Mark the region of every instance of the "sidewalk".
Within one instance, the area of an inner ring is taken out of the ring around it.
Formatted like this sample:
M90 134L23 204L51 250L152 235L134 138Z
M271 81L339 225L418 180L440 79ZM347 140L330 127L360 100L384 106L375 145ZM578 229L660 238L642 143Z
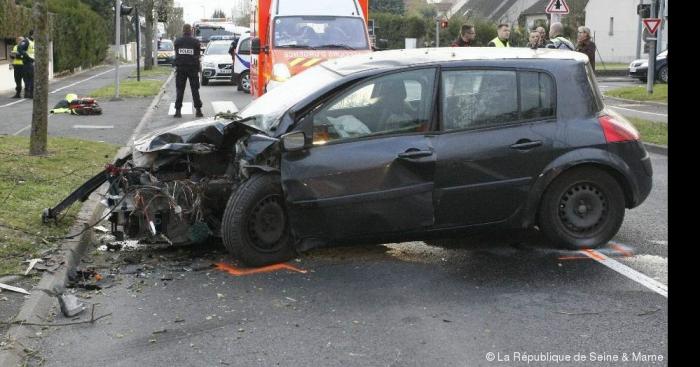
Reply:
M67 114L49 115L49 139L53 136L64 136L96 141L102 141L122 146L127 144L133 133L154 103L162 94L162 89L155 97L135 98L124 98L120 101L98 101L103 109L103 114L94 116L76 116ZM29 314L34 318L42 307L54 306L56 299L47 295L42 291L46 286L36 286L41 279L41 284L59 284L65 281L60 278L65 275L66 265L79 258L75 248L70 248L69 241L58 246L55 252L63 251L64 265L54 273L44 272L43 277L35 270L27 277L4 278L5 282L24 288L33 295L29 296L9 291L0 292L0 321L12 321L16 316L23 318ZM49 97L49 109L67 93L75 93L81 96L85 96L95 89L114 83L113 69L102 68L84 73L79 77L73 76L51 85ZM0 134L25 136L29 134L29 126L31 122L32 105L26 101L14 104L8 106L4 96L0 96L0 109L4 122L0 128ZM4 336L0 342L0 366L11 366L21 361L27 352L23 347L17 348L22 339L27 337L26 331L30 328L16 325L8 329L8 324L0 324L0 333ZM95 206L100 198L94 195L83 206L84 215L80 216L69 233L74 234L80 231L84 222L88 221L85 216L93 212L97 213ZM120 79L125 80L136 69L132 66L120 66ZM150 77L165 82L169 75ZM111 161L111 157L105 157L105 162ZM36 214L39 219L41 213Z

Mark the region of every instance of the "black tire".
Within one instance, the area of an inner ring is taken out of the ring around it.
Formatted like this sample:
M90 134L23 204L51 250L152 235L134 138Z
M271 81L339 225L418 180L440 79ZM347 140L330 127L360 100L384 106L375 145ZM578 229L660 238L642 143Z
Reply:
M224 245L229 252L249 266L260 266L287 261L296 255L293 245L293 238L290 232L279 174L256 174L240 186L231 196L225 209L222 221L222 237Z
M209 81L209 79L204 77L203 75L201 78L201 85L204 86L208 85Z
M240 74L238 82L238 90L250 94L250 76L249 71L244 71L244 72Z
M668 68L667 66L663 66L663 67L659 69L658 76L658 80L662 82L663 83L668 83Z
M617 233L624 219L625 203L623 190L616 180L602 170L586 167L565 172L550 185L543 196L539 210L539 227L549 239L566 248L572 249L595 248L606 243Z

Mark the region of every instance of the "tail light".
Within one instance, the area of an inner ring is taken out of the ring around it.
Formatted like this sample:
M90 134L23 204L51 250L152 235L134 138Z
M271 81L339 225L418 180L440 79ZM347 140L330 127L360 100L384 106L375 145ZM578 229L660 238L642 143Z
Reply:
M605 114L599 117L599 122L603 130L607 143L622 142L640 140L640 134L633 125L624 118Z

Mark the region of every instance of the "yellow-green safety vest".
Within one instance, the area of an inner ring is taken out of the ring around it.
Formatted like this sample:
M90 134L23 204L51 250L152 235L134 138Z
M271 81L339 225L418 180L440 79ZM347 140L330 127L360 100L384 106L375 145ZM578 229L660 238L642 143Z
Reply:
M493 42L495 45L495 47L510 47L509 41L508 40L504 43L498 38L500 37L496 37L489 42Z
M18 45L15 45L12 50L13 55L17 55L16 56L12 61L12 65L16 65L19 66L23 65L23 61L20 56L19 58L17 53L18 47Z
M27 52L27 53L32 59L33 61L35 58L35 48L34 41L30 40L29 41L29 46Z

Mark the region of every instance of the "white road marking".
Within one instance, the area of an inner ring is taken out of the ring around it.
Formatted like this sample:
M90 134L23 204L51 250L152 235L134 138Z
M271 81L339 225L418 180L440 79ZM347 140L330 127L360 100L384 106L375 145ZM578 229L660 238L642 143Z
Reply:
M112 129L115 127L112 125L73 125L73 128L78 129Z
M647 112L643 111L625 108L616 106L608 105L608 107L618 109L630 111L639 113L644 114L645 114L668 117L668 115L667 114L663 114Z
M238 112L238 109L234 102L230 101L212 101L211 104L214 110L214 114L216 114L222 112L228 112L233 113Z
M17 101L16 101L0 106L0 108L6 107L23 102L27 99L21 99Z
M582 253L594 260L625 276L634 281L667 298L668 298L668 293L667 286L662 283L647 276L595 250L581 250Z
M193 114L193 103L191 102L183 102L183 104L181 110L181 114L184 115L189 114ZM171 102L168 112L168 116L169 114L171 116L175 114L175 103Z
M12 135L16 136L20 134L31 127L31 125L27 125L29 126L26 126L15 133Z
M106 71L87 78L76 82L66 86L62 87L50 92L50 94L54 94L60 91L71 87L84 82L88 80L92 79L110 72L114 71L114 68L111 69Z

